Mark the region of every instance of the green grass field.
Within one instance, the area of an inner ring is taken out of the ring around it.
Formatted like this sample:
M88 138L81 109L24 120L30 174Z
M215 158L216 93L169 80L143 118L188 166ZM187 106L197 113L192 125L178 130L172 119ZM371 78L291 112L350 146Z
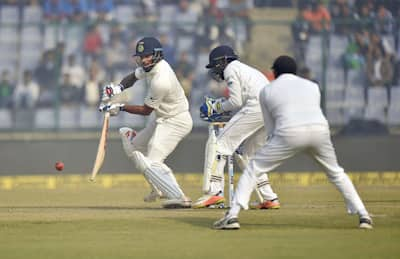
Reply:
M307 187L299 187L282 184L275 186L275 190L279 193L282 206L281 210L269 211L245 211L240 214L241 229L237 231L219 231L211 229L212 222L222 216L225 210L217 209L162 210L157 203L147 204L141 201L148 188L140 184L107 189L88 184L74 187L58 187L52 191L38 188L17 188L10 190L0 190L0 259L17 258L192 258L304 258L400 258L400 188L396 186L375 186L359 185L358 189L368 208L374 216L375 229L371 231L357 229L358 217L346 215L341 197L332 185L314 185ZM192 183L183 185L186 191L194 199L200 195L200 186Z

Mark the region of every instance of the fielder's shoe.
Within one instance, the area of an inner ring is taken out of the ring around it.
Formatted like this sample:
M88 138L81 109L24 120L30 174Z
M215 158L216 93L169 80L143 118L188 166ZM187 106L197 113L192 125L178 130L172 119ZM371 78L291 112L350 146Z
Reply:
M227 212L224 217L219 220L215 222L214 221L213 227L214 229L223 230L233 230L240 229L240 225L237 217L229 217L229 216Z
M359 227L361 229L373 229L373 224L372 219L368 216L361 216L359 222L360 222Z
M221 192L219 192L219 193L215 195L211 194L207 194L201 197L193 204L193 208L208 208L206 207L212 208L216 208L224 205L225 199L223 196L220 196Z
M280 209L280 203L278 199L278 198L271 200L267 200L261 203L262 202L254 202L250 204L250 208L253 209Z
M153 189L152 190L148 195L143 198L144 202L154 202L158 199L156 198L163 198L162 193L159 191L157 191Z
M165 201L162 203L162 207L168 209L178 209L191 208L192 201L189 198L185 197L182 199L169 199Z

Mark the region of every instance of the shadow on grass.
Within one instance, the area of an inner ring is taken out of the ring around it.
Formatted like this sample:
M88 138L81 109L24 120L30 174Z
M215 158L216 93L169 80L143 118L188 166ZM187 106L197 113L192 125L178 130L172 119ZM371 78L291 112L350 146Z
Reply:
M255 229L260 230L287 230L294 229L299 230L303 229L305 230L309 229L328 230L347 230L358 229L358 221L356 220L354 221L354 225L349 225L347 221L347 223L326 223L319 221L314 223L309 221L305 222L297 221L285 221L283 218L282 222L268 222L267 220L264 222L259 222L261 220L257 220L258 222L252 222L248 219L244 220L240 220L241 229L245 230L254 231ZM168 217L164 217L164 219L173 220L178 222L182 222L193 226L200 227L208 229L213 229L212 226L215 221L219 219L218 217L182 217L176 218Z

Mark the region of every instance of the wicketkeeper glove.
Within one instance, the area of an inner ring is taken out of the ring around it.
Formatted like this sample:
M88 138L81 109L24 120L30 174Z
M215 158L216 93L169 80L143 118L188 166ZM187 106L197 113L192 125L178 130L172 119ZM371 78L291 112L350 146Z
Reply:
M106 104L102 103L101 105L100 103L99 110L101 112L109 112L111 116L116 116L120 113L119 112L124 110L125 104L117 103L110 103Z
M110 100L110 98L121 93L124 89L123 85L119 84L115 84L111 83L109 84L104 86L103 89L102 98L102 102L106 102Z
M224 111L222 108L222 99L216 99L209 97L205 97L205 101L200 107L200 117L202 118L206 117L209 118L217 114L221 114L225 112Z

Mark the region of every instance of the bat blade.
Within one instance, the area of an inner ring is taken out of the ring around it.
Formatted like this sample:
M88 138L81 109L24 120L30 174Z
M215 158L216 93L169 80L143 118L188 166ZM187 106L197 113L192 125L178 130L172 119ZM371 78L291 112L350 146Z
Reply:
M104 116L104 119L101 134L96 157L93 167L91 175L89 179L90 181L94 182L97 174L101 168L103 164L105 156L106 151L107 139L109 124L110 113L106 112Z

